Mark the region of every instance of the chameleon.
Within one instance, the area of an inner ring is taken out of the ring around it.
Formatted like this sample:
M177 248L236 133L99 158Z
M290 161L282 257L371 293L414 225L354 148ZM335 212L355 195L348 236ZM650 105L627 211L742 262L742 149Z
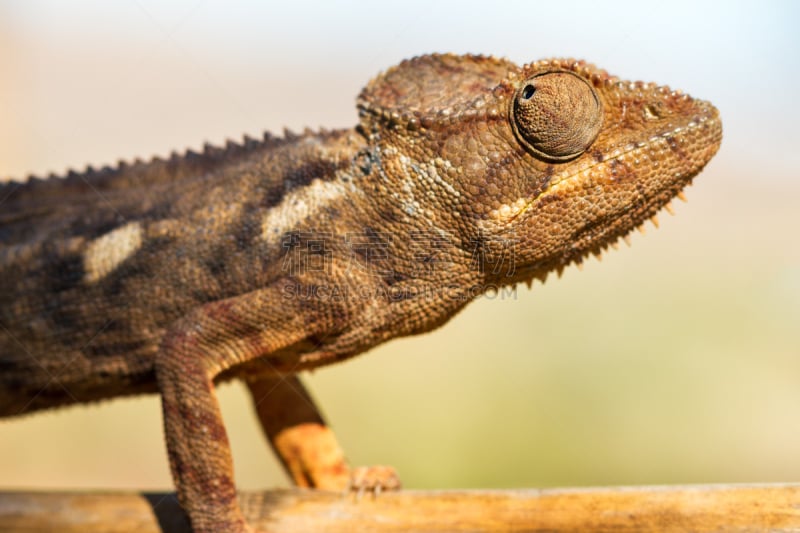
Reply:
M179 500L196 532L253 531L238 506L230 449L214 389L219 383L236 378L246 383L264 433L292 479L298 486L334 490L399 488L397 474L389 467L352 468L297 374L347 359L393 338L427 332L445 324L468 303L488 291L531 283L604 251L671 203L715 155L723 137L720 114L712 104L659 84L623 81L585 61L552 58L521 65L492 56L429 54L402 61L371 80L357 98L358 124L352 129L288 132L180 154L0 184L0 416L12 417L57 407L140 393L160 394L169 464Z

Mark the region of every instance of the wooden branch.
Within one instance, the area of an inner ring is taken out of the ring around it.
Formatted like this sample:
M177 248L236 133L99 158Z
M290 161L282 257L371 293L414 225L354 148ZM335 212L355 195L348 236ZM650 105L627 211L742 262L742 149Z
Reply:
M390 532L413 531L542 531L626 532L647 530L708 532L715 531L800 531L800 484L785 485L738 485L486 491L406 491L357 498L352 495L295 489L241 493L243 512L252 524L272 533L306 531L342 532L361 531ZM0 532L58 531L64 533L93 531L154 533L161 532L189 532L188 523L173 494L137 493L84 493L0 492Z

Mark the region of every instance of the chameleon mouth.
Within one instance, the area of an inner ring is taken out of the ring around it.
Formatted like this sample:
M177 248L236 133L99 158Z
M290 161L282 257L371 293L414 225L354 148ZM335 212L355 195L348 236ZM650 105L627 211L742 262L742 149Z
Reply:
M559 274L572 263L579 265L592 254L599 259L609 246L616 248L620 238L629 244L628 234L635 228L644 233L644 222L649 219L657 229L659 225L657 213L663 209L672 214L671 200L676 197L684 201L683 190L713 157L721 143L722 127L718 112L710 103L696 100L699 111L691 120L641 141L616 149L601 160L594 160L577 171L556 180L515 214L514 219L532 207L535 211L546 206L548 197L570 198L585 205L580 207L587 212L585 223L572 231L563 241L570 245L546 257L520 272L529 288L534 278L544 282L549 272L555 270ZM609 189L618 187L617 192L625 188L633 198L616 208L603 213L597 213L598 208L584 192L598 186ZM656 186L644 181L637 169L654 169L665 176Z
M716 152L721 140L722 128L717 109L707 102L698 100L697 105L706 112L681 125L669 128L665 131L652 136L646 141L633 142L613 150L609 155L593 161L574 172L551 181L547 187L525 205L514 217L518 216L546 196L553 194L557 194L579 179L590 180L593 170L609 168L608 174L614 179L617 172L614 167L623 165L634 170L638 167L652 163L654 167L659 165L658 156L673 152L684 158L692 150L686 150L691 138L705 133L709 138L704 142L710 149L686 172L673 174L673 181L688 183L708 162Z
M688 172L674 174L672 180L688 182L698 173L717 151L721 140L722 129L718 111L713 105L704 101L695 101L700 111L693 119L683 124L672 127L669 124L665 131L651 136L648 140L633 142L616 148L607 155L599 155L571 173L558 176L549 183L545 189L529 200L521 199L512 205L506 205L492 215L494 219L505 224L512 223L546 197L562 194L569 194L577 182L582 180L586 182L593 180L593 174L597 175L599 170L603 170L602 174L610 175L612 180L618 178L618 169L623 168L635 173L636 168L650 163L659 167L658 156L674 152L680 157L698 153L687 148L692 137L706 133L709 138L703 142L691 144L699 145L704 144L712 149L699 152L706 154L696 161Z

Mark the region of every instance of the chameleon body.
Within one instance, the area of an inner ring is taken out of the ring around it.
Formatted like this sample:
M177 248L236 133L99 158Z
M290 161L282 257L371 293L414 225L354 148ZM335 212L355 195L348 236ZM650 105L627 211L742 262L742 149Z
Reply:
M519 66L501 58L429 54L405 61L371 80L358 97L359 123L354 129L275 136L148 161L0 186L0 416L16 416L47 408L148 391L161 394L169 460L178 495L196 531L249 531L237 503L229 446L215 395L215 383L236 377L248 383L264 431L297 484L332 489L360 486L392 488L397 485L391 469L352 470L297 377L297 372L346 359L392 338L429 331L445 323L470 301L487 290L543 278L606 248L668 204L710 160L720 146L722 129L718 112L711 104L654 84L624 82L581 60L545 60Z

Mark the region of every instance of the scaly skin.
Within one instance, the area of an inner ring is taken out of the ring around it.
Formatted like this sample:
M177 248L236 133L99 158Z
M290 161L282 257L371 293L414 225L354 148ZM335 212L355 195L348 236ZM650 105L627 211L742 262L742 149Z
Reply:
M237 503L230 452L214 391L218 381L235 377L247 381L265 433L297 484L325 488L345 488L352 476L340 448L295 375L299 371L346 359L391 338L428 331L442 325L476 296L489 289L539 279L604 248L652 216L682 190L713 156L721 142L721 121L712 105L656 85L621 82L588 64L571 60L540 61L520 67L502 59L473 56L431 55L406 61L372 80L358 98L360 123L355 129L272 138L159 160L0 186L0 414L11 417L46 408L141 392L161 393L167 446L179 498L197 531L248 531ZM357 474L360 486L393 488L398 485L390 469L378 469Z

